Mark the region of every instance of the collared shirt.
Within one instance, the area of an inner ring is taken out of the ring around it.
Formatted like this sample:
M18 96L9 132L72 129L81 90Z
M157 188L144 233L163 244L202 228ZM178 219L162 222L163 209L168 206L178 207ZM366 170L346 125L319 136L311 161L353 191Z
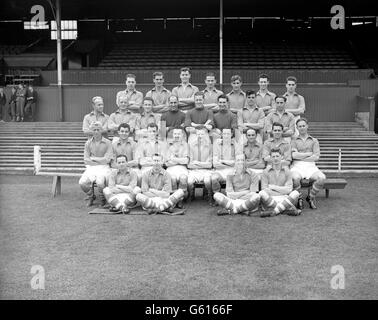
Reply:
M195 93L199 91L198 87L195 86L190 83L189 83L185 86L182 84L179 85L173 88L172 93L172 94L177 96L180 98L189 98L193 97Z
M158 172L154 172L153 168L149 170L143 174L142 179L142 187L141 185L142 192L147 192L150 188L171 193L172 189L171 178L168 172L162 168Z
M223 94L223 92L214 88L211 90L210 90L207 88L206 88L201 92L203 92L205 96L204 99L204 104L210 104L217 103L218 101L218 97Z
M272 124L276 122L280 123L285 127L283 128L289 128L283 131L285 132L288 130L292 130L293 134L295 131L295 118L293 114L289 112L285 111L284 111L282 115L277 112L279 111L272 111L266 118L266 126L268 130L272 130Z
M292 138L291 143L292 152L296 151L297 152L303 153L308 152L312 152L314 156L315 155L319 157L320 155L320 148L319 143L317 139L309 135L304 139L299 135Z
M105 157L108 164L111 161L113 152L112 151L112 146L111 142L107 139L103 137L102 138L99 142L95 141L95 137L93 137L86 141L84 148L84 161L91 161L89 157L101 157L99 158Z
M272 92L268 91L267 91L264 96L259 90L256 94L256 103L259 108L263 108L267 106L269 106L273 108L275 107L275 100L276 94Z
M168 107L168 99L171 94L171 92L164 87L161 88L163 89L159 92L155 87L146 93L146 97L150 97L153 99L154 103L155 106L162 105L167 105Z
M263 162L263 155L262 157L263 151L263 146L259 143L256 140L255 143L251 145L250 143L247 143L244 147L243 151L246 159L247 160L253 161L254 160L259 160L262 164Z
M252 172L245 172L241 175L228 175L226 179L226 193L232 192L249 191L254 192L258 191L259 185L259 177L256 173Z
M291 95L287 92L282 96L286 97L287 100L286 101L285 107L288 109L298 109L301 107L305 108L305 102L304 97L295 92Z
M210 142L211 141L207 141L204 139L203 141L199 141L199 139L197 139L193 141L195 142L189 144L189 152L190 162L194 161L207 162L212 162L212 146Z
M138 159L139 164L142 158L147 158L152 157L152 156L157 153L163 157L163 162L165 162L167 149L167 145L166 142L160 140L144 139L140 139L137 145L135 158Z
M84 116L82 129L84 133L86 133L91 132L90 125L92 122L96 121L100 121L102 125L103 131L107 131L108 123L109 116L102 112L102 113L95 114L95 112L93 111L88 114Z
M186 114L183 112L179 110L175 111L168 111L162 114L161 119L161 121L165 121L166 123L166 127L181 128L182 128L184 123L185 123L185 118Z
M265 114L263 110L261 109L256 105L255 107L251 108L248 106L243 107L242 109L238 111L237 115L238 119L238 126L240 127L244 127L244 123L257 123L264 127L265 119ZM247 129L242 130L246 132Z
M128 168L127 168L125 172L123 173L118 169L113 169L109 179L108 187L114 187L117 185L130 186L128 187L135 188L137 185L137 175L135 171Z
M136 154L137 144L130 136L124 144L121 139L115 143L112 144L113 154L113 158L115 162L118 155L126 155L128 163L129 162L135 159L136 159Z
M38 95L36 91L34 89L32 93L30 90L27 90L26 94L26 98L28 101L37 102Z
M246 100L246 96L245 92L241 90L237 93L232 90L232 91L227 94L227 95L229 98L229 103L230 109L242 109L245 105Z
M230 144L225 144L223 139L217 139L213 145L213 162L215 163L222 160L235 160L235 142L232 138Z
M140 107L142 106L143 100L143 93L134 89L133 91L126 89L125 90L117 92L116 98L116 102L117 106L119 103L119 99L122 95L123 96L127 97L127 101L134 101L134 104ZM135 111L135 113L139 113L139 111ZM134 112L133 109L132 112Z
M170 143L168 149L168 153L167 160L173 159L176 158L182 158L189 157L189 151L187 142L183 141L177 142L175 142L174 141Z
M291 147L290 143L283 139L277 142L276 143L272 137L264 142L263 151L263 159L270 155L270 150L274 148L278 148L280 149L282 154L283 154L283 160L285 160L291 162L292 158L291 153Z
M119 110L116 111L109 116L108 123L108 130L115 131L117 131L120 124L125 123L129 124L132 133L133 132L134 132L137 126L137 114L134 113L129 110L128 110L124 113L123 113Z
M287 186L291 187L292 190L293 187L292 176L290 171L288 167L283 167L277 172L274 168L270 166L263 171L261 178L261 189L263 190L267 188L268 188L269 183L270 184L278 186Z
M214 121L214 128L216 128L220 130L227 129L236 129L237 127L237 120L236 115L232 112L228 110L225 112L220 111L213 115Z
M210 125L213 125L214 116L212 111L204 108L199 109L195 108L186 113L185 124L186 127L190 127L192 122L196 123L197 124L204 124L209 120L211 120Z
M161 115L156 113L152 113L152 112L148 114L144 112L142 114L137 116L137 127L139 130L142 129L147 129L147 127L149 123L153 123L157 124L160 129L160 119Z

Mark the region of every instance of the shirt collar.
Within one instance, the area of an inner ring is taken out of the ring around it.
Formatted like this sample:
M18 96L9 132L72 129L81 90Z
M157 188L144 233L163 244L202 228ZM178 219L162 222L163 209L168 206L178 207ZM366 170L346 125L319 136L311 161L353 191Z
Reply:
M314 139L311 135L307 134L307 136L305 140L304 141L305 141L310 138L312 141ZM298 134L295 138L295 140L298 140L299 139L303 141L303 139L302 139L300 135Z
M107 139L103 137L102 137L100 141L102 143L106 143ZM95 141L95 137L92 137L91 140L91 142L94 142Z
M279 115L279 113L276 109L274 112L273 110L273 114L275 114ZM281 114L285 115L284 114L288 115L288 113L285 109L284 112Z
M128 140L127 138L126 143L130 143L134 140L130 137L128 137ZM117 144L118 146L122 144L122 140L120 138L117 142Z
M161 91L163 91L161 92L166 91L167 93L168 90L164 87L163 86ZM150 90L153 91L157 91L156 87L154 87Z
M267 89L266 95L272 96L274 94L268 90ZM256 94L257 95L261 95L260 89Z
M245 93L243 90L242 90L240 90L239 95L243 95L244 97ZM232 91L228 94L237 94L233 91L235 90L230 90Z
M128 109L126 109L126 113L130 114L132 112ZM122 113L119 108L115 113L119 113L118 114Z
M210 90L207 88L204 89L203 92L211 92L209 91L213 92L216 92L217 94L218 91L215 87L211 90Z
M141 114L141 116L146 116L146 114L144 110ZM148 115L151 116L155 117L155 114L152 112Z
M284 139L282 138L279 144L279 145L284 144L289 144L289 142L288 142ZM269 138L268 142L269 141L272 143L274 143L274 138Z
M186 87L192 87L192 84L191 83L187 83L185 86ZM180 83L179 87L184 87L184 85L185 84Z
M255 140L252 146L256 146L260 147L260 145L257 140ZM250 143L247 141L245 145L246 146L250 146Z
M161 167L159 171L159 172L156 173L153 168L150 170L150 175L154 175L156 174L160 175L158 174L164 175L164 169Z
M287 91L285 94L282 95L286 97L290 95L289 94ZM293 95L294 96L298 96L298 93L294 92Z
M253 107L251 107L246 104L243 106L243 109L248 109L246 110L252 111L257 110L255 109L259 110L259 106L258 108L257 104Z
M125 174L130 174L130 168L128 167L126 167L126 171ZM118 168L117 171L117 175L121 174L121 172Z
M95 113L96 112L92 111L91 110L90 115L95 115ZM98 113L102 116L106 115L104 113L104 112Z

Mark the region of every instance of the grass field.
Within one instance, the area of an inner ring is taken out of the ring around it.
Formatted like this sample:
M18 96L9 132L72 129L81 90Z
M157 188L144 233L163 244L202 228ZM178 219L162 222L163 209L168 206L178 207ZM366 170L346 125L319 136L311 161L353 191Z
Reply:
M89 215L76 179L63 178L63 195L54 199L50 198L51 179L46 177L12 176L2 175L0 181L0 299L378 299L378 231L377 202L378 179L348 179L346 190L332 190L330 198L325 200L323 191L319 197L317 211L306 209L300 217L281 216L263 219L259 217L235 216L217 217L214 210L200 199L192 204L185 216L159 216ZM32 290L30 284L32 276L30 270L33 265L44 266L46 278L45 290ZM335 290L330 287L332 265L342 265L345 270L345 290Z

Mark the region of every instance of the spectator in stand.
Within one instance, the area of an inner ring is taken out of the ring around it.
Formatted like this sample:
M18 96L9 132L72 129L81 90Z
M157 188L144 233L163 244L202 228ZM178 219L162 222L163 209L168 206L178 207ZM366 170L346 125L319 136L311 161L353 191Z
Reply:
M32 123L35 119L35 113L37 98L37 93L34 89L32 85L29 85L27 90L26 93L26 105L24 109L24 113L27 114L29 111L30 113Z
M164 82L164 74L161 72L154 72L153 75L153 80L156 86L146 93L146 97L151 97L154 103L153 110L155 112L163 113L169 110L169 106L168 99L172 93L163 86Z
M2 115L3 111L3 107L5 106L7 101L6 96L4 92L4 88L2 87L0 87L0 122L4 122Z
M23 122L24 120L24 109L25 103L26 91L25 86L21 83L20 83L16 92L16 111L20 116L20 121ZM17 121L19 121L18 118Z
M8 113L11 117L11 121L18 121L20 120L20 116L16 110L16 98L17 98L16 94L17 90L16 87L13 86L11 89L11 97L9 103Z

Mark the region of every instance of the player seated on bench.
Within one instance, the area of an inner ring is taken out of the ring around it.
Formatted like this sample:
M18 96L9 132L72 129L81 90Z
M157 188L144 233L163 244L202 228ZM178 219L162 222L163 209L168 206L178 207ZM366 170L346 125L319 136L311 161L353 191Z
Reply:
M259 188L259 178L257 174L253 172L247 172L245 158L243 154L241 154L236 156L235 173L227 175L226 184L226 192L227 196L219 192L214 193L214 200L224 209L218 210L218 215L222 215L234 213L235 214L245 212L249 213L258 208L260 201L260 197L257 193Z
M105 186L106 178L110 174L110 169L109 165L111 161L113 153L112 150L112 145L110 141L102 136L102 122L96 121L91 123L90 128L93 137L86 141L84 149L84 162L87 168L79 180L79 184L82 189L87 195L86 201L88 199L87 205L88 207L92 205L95 198L92 185L96 182L99 192L100 201L102 206L106 205L106 200L103 193L103 190Z
M295 206L299 197L299 192L296 190L293 191L293 184L291 171L287 166L283 166L282 163L283 157L281 151L277 148L271 149L270 154L272 165L267 167L263 172L261 180L261 190L259 194L261 198L261 202L265 210L261 213L261 217L265 217L274 216L283 213L290 215L298 215L302 212Z
M168 172L163 169L163 156L156 154L152 157L153 163L153 168L143 174L142 179L142 184L141 189L142 193L138 193L136 196L137 201L141 204L143 209L150 213L160 213L164 211L172 212L177 203L183 199L184 195L184 191L181 189L176 190L172 195L172 185L171 178Z
M306 199L311 209L316 209L315 198L317 194L323 187L326 176L317 167L315 162L319 160L320 154L320 150L319 143L317 139L308 134L308 120L305 118L301 118L295 123L299 132L299 135L293 138L291 142L292 154L293 162L291 167L294 189L300 190L301 184L301 179L309 179L312 185L309 195ZM298 202L298 208L303 210L303 200L301 195Z
M194 184L199 183L204 183L205 188L204 192L211 193L212 153L212 145L209 137L206 133L206 129L197 129L196 132L197 139L194 140L188 143L189 147L189 161L188 168L189 170L188 181L189 199L193 201L195 196L194 191Z
M112 171L109 177L108 187L106 187L103 191L106 199L111 206L110 212L121 211L125 214L128 214L130 211L129 207L136 205L136 194L141 192L141 190L137 185L137 175L135 171L130 168L128 164L126 155L118 155L116 158L116 169L112 170Z
M213 147L213 166L215 171L212 172L211 176L212 192L216 193L221 191L221 184L226 182L227 176L234 174L235 156L235 142L232 138L232 134L231 129L223 129L222 134L222 138L214 140ZM211 207L215 205L213 197L211 191L209 194L209 203Z
M170 174L172 182L172 187L173 191L181 188L184 192L184 199L188 196L187 188L188 184L188 172L187 165L189 162L189 154L188 145L186 141L182 139L183 130L179 128L175 128L173 131L173 141L169 144L166 165L167 167L166 171ZM183 208L182 200L177 205L178 208Z

